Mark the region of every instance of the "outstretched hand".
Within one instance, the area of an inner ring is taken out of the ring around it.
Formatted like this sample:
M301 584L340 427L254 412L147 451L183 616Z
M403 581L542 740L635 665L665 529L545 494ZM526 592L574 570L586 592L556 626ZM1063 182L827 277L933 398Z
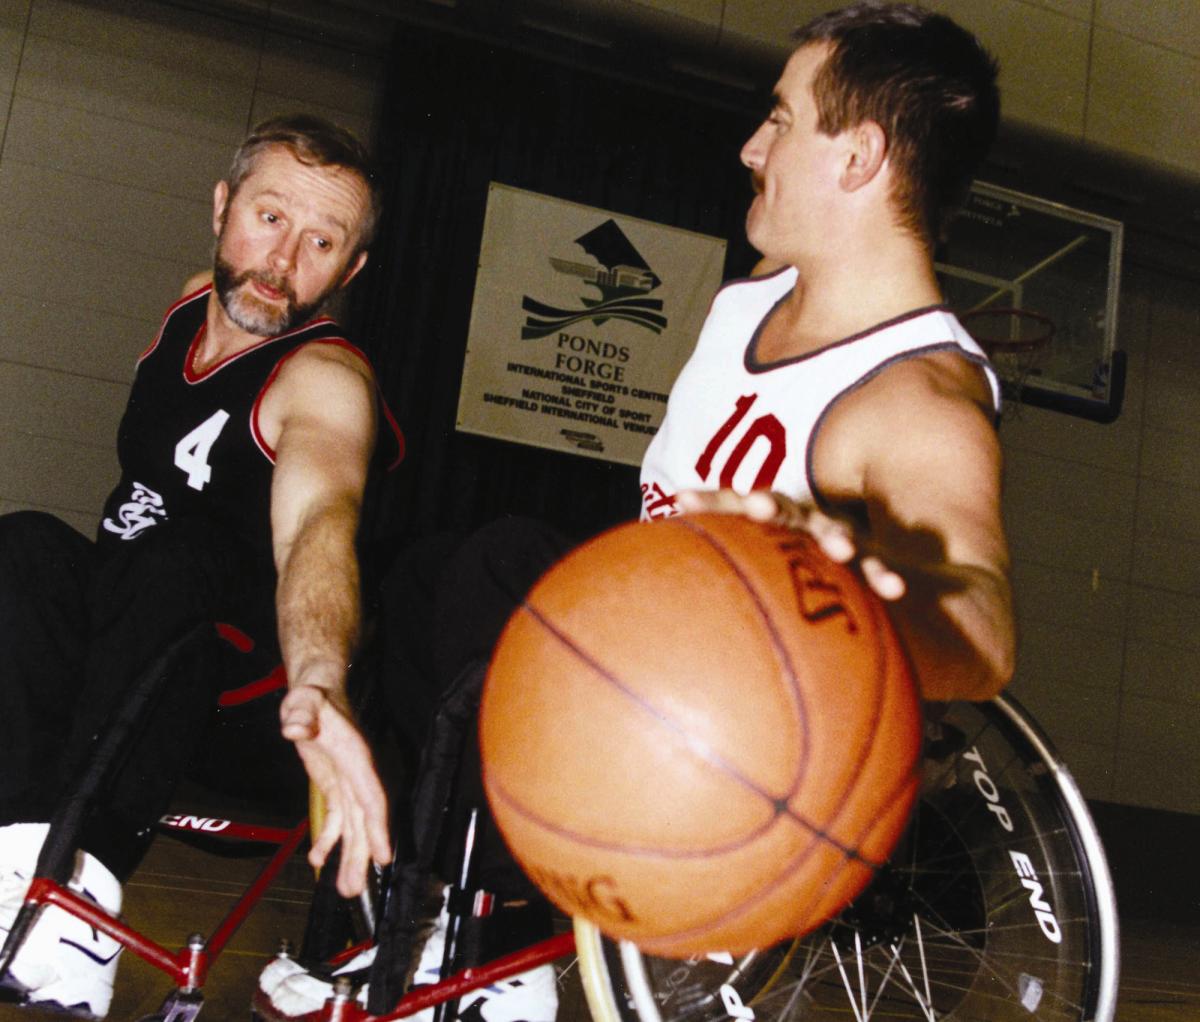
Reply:
M336 886L342 897L355 897L364 890L369 861L382 865L390 861L386 797L375 770L370 748L352 719L343 694L305 683L291 688L282 703L280 714L282 735L294 743L311 781L324 796L327 810L321 832L313 835L309 861L316 869L321 867L340 840L342 847Z
M800 503L783 494L761 490L742 495L731 489L708 491L681 491L676 498L677 507L684 513L709 513L740 514L752 520L808 532L828 557L841 564L857 559L865 580L876 594L886 600L898 600L906 591L906 584L902 576L892 569L878 556L863 551L850 525L823 512L814 505Z

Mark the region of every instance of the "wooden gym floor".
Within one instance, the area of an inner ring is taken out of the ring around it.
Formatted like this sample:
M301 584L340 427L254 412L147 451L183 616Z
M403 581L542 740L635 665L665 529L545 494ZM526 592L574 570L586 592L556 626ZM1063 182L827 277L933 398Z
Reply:
M125 917L157 942L174 951L182 945L191 931L211 932L259 870L264 859L217 857L169 838L160 838L126 889ZM1117 1019L1121 1022L1193 1022L1200 1017L1200 919L1188 924L1122 919L1122 980ZM303 856L297 853L216 964L205 987L205 1006L199 1018L211 1022L239 1022L249 1018L248 1007L256 976L284 937L300 942L312 880ZM125 954L118 976L117 992L109 1018L114 1022L133 1022L157 1010L170 985L162 974L131 954ZM0 1022L32 1021L46 1016L0 1005Z

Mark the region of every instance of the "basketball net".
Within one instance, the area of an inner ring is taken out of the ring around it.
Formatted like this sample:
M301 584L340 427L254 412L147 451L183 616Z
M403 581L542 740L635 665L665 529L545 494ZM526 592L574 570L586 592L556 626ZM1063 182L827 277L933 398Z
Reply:
M1003 401L1001 415L1003 419L1019 417L1024 388L1030 377L1039 375L1055 331L1053 320L1042 314L1019 308L1006 307L994 308L975 308L961 316L961 322L987 354L1003 384Z

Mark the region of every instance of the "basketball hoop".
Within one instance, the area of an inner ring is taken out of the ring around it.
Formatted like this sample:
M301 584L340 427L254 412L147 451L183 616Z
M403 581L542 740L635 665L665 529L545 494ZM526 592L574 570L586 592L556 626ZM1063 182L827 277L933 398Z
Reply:
M1005 414L1011 414L1020 401L1023 388L1029 377L1038 375L1044 357L1055 335L1055 324L1048 316L1029 310L1012 307L975 308L961 316L961 322L985 351L1001 379L1006 403Z

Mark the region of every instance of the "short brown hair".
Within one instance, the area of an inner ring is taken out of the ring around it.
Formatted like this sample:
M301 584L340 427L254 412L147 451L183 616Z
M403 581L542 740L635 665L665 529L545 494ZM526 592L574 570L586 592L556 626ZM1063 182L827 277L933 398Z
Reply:
M814 77L812 87L821 132L833 135L868 120L878 123L887 135L888 156L897 175L893 196L902 225L934 245L961 202L996 135L1000 107L996 61L973 35L948 18L912 4L865 0L815 18L793 33L798 46L827 44L831 51Z
M273 146L284 146L300 162L308 166L332 166L346 169L361 178L368 188L369 206L360 231L357 250L367 248L375 234L382 206L379 169L368 150L352 132L322 118L308 114L293 114L268 119L256 125L241 143L234 156L227 181L231 198L253 170L257 159L261 153Z

